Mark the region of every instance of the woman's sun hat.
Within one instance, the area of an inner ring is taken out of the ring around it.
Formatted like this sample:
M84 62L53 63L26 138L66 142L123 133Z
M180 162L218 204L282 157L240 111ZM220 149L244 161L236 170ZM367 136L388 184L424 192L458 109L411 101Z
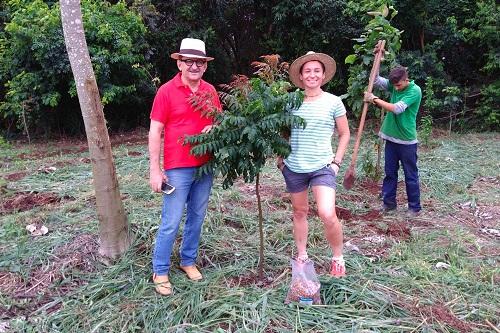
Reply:
M184 38L181 42L180 48L179 52L173 53L171 54L171 58L178 60L182 58L189 58L204 59L207 61L215 60L213 59L215 58L206 56L205 48L205 44L202 40L190 38Z
M289 76L292 83L299 88L304 89L304 85L300 78L300 74L302 67L306 62L313 61L319 61L324 65L325 69L325 78L322 83L323 85L330 81L333 77L336 71L336 63L334 59L330 56L326 54L309 51L304 55L298 58L290 65L289 72Z

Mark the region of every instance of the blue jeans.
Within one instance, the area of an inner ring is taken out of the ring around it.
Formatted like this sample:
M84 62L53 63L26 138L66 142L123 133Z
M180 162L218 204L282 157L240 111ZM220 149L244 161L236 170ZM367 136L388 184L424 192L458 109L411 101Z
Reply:
M396 143L386 140L385 149L385 177L383 181L382 193L383 197L384 207L388 209L395 209L397 206L396 196L398 179L398 173L400 162L403 168L405 178L406 190L408 201L408 209L417 212L421 210L420 199L420 195L419 178L417 164L417 144L405 145Z
M213 175L203 175L200 179L195 178L197 167L189 167L187 168L177 168L164 171L168 178L168 182L176 188L172 194L163 194L163 204L161 220L161 224L157 233L153 257L153 272L159 275L167 275L170 269L171 263L170 259L180 223L184 214L184 210L186 207L186 221L184 227L180 252L181 266L187 266L194 265L197 257L198 250L202 226L205 216L213 181Z

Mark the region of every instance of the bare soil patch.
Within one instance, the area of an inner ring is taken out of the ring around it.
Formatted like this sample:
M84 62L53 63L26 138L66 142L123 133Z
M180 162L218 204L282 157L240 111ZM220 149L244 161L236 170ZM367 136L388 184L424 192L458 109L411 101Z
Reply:
M454 315L445 305L441 304L435 304L427 306L419 307L411 307L409 310L413 313L421 316L425 320L434 323L444 323L462 333L468 333L472 331L471 325L465 321L461 320Z
M382 214L378 210L374 209L370 210L367 212L363 214L355 214L353 213L349 210L348 209L337 206L336 208L336 212L337 216L340 220L349 221L358 220L367 222L368 221L374 221L379 220L382 218Z
M128 146L142 145L146 145L148 141L148 133L147 129L143 128L139 128L132 131L124 133L110 135L110 141L113 146L124 144Z
M382 186L379 182L369 179L365 179L361 181L356 184L365 191L373 195L374 195L378 196L381 190L381 186Z
M82 153L88 151L88 147L84 146L79 146L72 148L63 148L51 151L47 151L47 149L35 149L35 151L31 153L22 153L16 156L18 159L27 160L40 160L45 158L59 156L77 154Z
M72 197L68 196L61 197L55 193L47 192L17 192L14 196L4 200L3 202L0 202L0 215L5 214L30 210L36 207L41 206L58 203L62 201L69 201L76 200Z
M354 215L348 209L337 206L336 207L336 213L337 217L341 220L349 221L352 220Z
M405 221L391 220L389 221L380 219L380 221L375 220L369 221L362 221L356 220L350 223L363 224L363 232L349 238L348 243L346 243L346 250L359 252L360 254L377 259L377 260L387 256L392 246L399 242L404 242L410 239L411 235L411 225Z
M411 236L411 232L408 223L402 222L395 222L389 224L388 227L385 232L386 235L402 240L406 240L410 238Z
M280 282L284 275L289 272L287 268L284 272L277 272L276 276L270 275L274 273L270 269L266 268L265 270L263 279L259 278L258 274L252 272L244 275L240 275L231 277L226 279L226 283L229 288L238 287L243 287L256 286L262 288L273 287L276 283Z
M4 174L4 178L8 181L9 181L13 182L18 181L24 178L24 177L29 173L25 171L23 172L18 172L12 173L5 175Z
M57 141L50 141L50 147L47 142L41 141L31 144L27 147L33 148L33 152L29 153L22 153L17 155L17 158L28 160L37 160L49 157L63 156L70 154L77 154L85 152L88 152L88 145L87 140L83 138L79 139L71 138L64 138ZM110 135L110 141L112 146L125 145L130 146L143 145L147 145L148 134L147 130L143 128L139 128L129 132ZM15 145L26 146L26 142L20 142Z

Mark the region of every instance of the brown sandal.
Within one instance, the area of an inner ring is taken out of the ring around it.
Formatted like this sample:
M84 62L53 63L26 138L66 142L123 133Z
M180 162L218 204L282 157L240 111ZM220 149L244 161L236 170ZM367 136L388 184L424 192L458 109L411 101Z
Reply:
M202 275L196 267L197 266L194 265L190 266L180 266L180 267L187 275L190 280L194 281L198 281L202 279L203 277Z
M160 295L167 296L172 294L172 286L167 275L161 275L153 274L153 281L155 285L155 289Z

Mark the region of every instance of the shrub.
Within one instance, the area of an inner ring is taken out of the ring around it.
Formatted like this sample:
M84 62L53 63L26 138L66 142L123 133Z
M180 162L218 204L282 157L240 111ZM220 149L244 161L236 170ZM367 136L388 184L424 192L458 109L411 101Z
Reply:
M418 129L418 137L421 144L425 146L429 146L432 133L432 128L433 120L431 115L424 115L420 120L420 125Z

